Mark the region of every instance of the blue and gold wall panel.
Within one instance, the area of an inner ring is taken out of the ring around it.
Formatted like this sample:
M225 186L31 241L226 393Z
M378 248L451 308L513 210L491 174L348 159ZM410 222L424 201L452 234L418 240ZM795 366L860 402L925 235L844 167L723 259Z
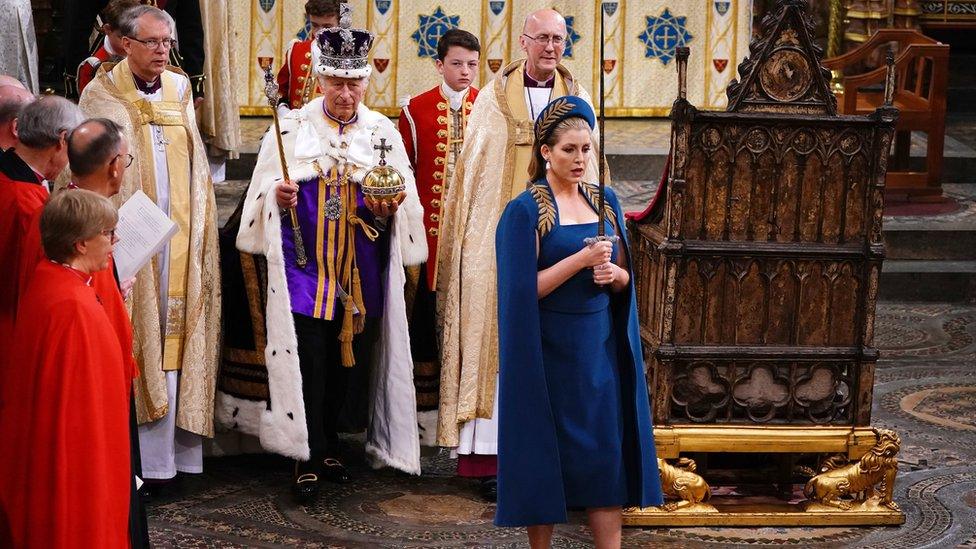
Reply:
M677 93L677 79L673 59L676 46L690 46L689 99L702 108L723 109L726 103L725 90L747 49L752 2L743 0L353 0L354 25L368 27L377 36L371 59L374 69L366 99L368 105L390 115L398 114L400 102L435 85L439 79L433 64L437 40L447 29L458 26L475 34L482 41L482 60L478 86L484 86L506 63L523 56L518 41L526 14L550 6L565 15L569 29L569 42L563 62L593 95L598 88L600 71L604 73L608 116L666 116ZM263 95L263 76L255 63L258 56L272 54L278 67L289 40L307 33L303 12L304 0L231 0L232 32L236 45L233 62L242 114L268 113ZM604 10L605 61L599 66L599 10Z

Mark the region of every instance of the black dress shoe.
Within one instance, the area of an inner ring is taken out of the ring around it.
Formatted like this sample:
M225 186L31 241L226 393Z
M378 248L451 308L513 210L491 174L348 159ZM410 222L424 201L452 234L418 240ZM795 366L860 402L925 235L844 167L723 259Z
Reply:
M480 489L482 498L491 503L497 503L497 477L492 476L482 479Z
M301 505L307 505L313 502L318 494L319 490L319 476L313 473L305 473L296 477L293 483L292 488L293 495L297 503Z
M338 459L332 458L325 458L323 461L322 476L327 481L339 484L344 484L351 481L351 477L345 467Z

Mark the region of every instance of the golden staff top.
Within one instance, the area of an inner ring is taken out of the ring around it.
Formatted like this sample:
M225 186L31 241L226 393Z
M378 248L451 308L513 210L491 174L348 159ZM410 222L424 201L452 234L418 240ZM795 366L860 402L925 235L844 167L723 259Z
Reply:
M258 57L258 64L265 73L265 92L271 107L283 179L286 181L290 180L286 163L276 105L280 97L277 84L272 73L273 56L263 57ZM296 265L300 268L304 268L308 262L296 210L293 206L287 209L292 227L296 261Z

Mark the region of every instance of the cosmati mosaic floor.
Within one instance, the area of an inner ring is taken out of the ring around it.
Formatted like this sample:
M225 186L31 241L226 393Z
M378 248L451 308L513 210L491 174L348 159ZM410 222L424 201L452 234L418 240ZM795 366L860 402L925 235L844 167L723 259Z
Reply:
M895 498L908 517L905 526L874 528L844 527L802 528L666 528L625 530L625 547L753 547L779 545L803 547L976 547L976 307L942 304L881 303L878 310L877 343L885 356L878 367L873 425L895 429L903 439ZM441 452L424 458L422 477L367 469L355 441L348 441L346 460L357 479L344 486L325 484L317 502L306 509L293 504L289 494L290 466L289 461L269 455L208 458L203 475L187 476L150 502L151 541L158 547L525 547L524 531L517 529L499 529L492 526L493 507L480 501L475 483L454 477L454 462ZM589 537L581 516L574 516L570 524L557 527L554 547L587 547Z
M679 528L625 529L626 547L753 547L787 545L799 547L889 547L901 549L917 547L976 547L976 305L883 303L878 306L877 343L883 354L876 376L873 425L895 429L903 439L895 498L906 514L905 526L874 528L842 527L800 528ZM156 547L486 547L527 547L524 530L492 527L493 507L479 500L476 484L453 476L455 464L445 454L432 454L423 459L424 475L417 477L366 468L359 445L349 440L346 461L357 481L341 486L324 484L319 500L307 509L293 505L289 491L291 464L285 459L267 455L208 458L203 475L189 475L155 496L149 507L151 538ZM557 527L554 547L588 547L590 535L577 514L570 524ZM627 209L642 208L651 191L645 182L616 182ZM240 181L218 187L221 217L225 219L245 185Z

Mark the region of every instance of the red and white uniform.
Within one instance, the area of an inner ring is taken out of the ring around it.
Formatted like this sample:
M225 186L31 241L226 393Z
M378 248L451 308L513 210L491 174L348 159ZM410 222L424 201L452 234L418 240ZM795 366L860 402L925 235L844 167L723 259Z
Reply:
M411 99L403 108L398 121L399 130L404 142L408 157L414 170L419 196L425 211L424 220L428 245L428 257L426 265L426 279L431 292L436 288L437 250L443 205L443 196L453 171L455 161L460 151L468 116L479 91L473 87L456 93L443 83Z
M102 37L100 46L92 53L92 55L79 64L76 73L78 92L79 97L87 85L94 77L98 68L103 62L120 60L123 57L112 50L110 42L106 37Z
M277 76L277 82L282 103L286 103L289 108L294 109L300 108L309 101L322 94L315 80L312 51L312 37L302 41L293 38L286 49L285 60ZM306 85L311 86L306 98Z

